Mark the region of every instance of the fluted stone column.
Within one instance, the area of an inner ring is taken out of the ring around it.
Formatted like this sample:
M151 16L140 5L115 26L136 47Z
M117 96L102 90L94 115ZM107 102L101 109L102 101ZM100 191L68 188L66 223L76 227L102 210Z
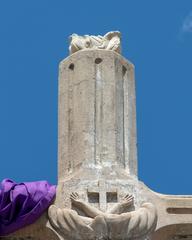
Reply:
M80 51L70 56L60 63L59 88L59 178L59 182L63 182L64 178L73 173L83 166L92 168L109 167L117 165L126 170L129 175L137 175L136 131L135 104L135 95L134 66L117 53L112 51L100 50L88 50L86 51Z

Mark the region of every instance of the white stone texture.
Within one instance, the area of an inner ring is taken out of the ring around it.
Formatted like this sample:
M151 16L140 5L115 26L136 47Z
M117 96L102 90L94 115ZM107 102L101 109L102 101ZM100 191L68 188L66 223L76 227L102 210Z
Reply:
M107 33L103 36L97 35L99 36L88 35L80 36L76 34L72 34L69 39L70 39L70 43L69 50L70 54L72 54L78 51L83 50L89 50L87 49L93 50L97 49L102 50L100 49L111 50L119 53L121 52L121 48L120 43L121 45L121 39L120 41L121 36L120 32L116 31L112 31Z
M100 50L92 50L87 51L82 51L74 54L60 63L59 86L59 181L61 181L69 175L82 168L95 168L100 169L104 167L109 168L116 166L126 170L130 175L137 175L136 131L135 108L135 94L134 67L120 55L112 51Z

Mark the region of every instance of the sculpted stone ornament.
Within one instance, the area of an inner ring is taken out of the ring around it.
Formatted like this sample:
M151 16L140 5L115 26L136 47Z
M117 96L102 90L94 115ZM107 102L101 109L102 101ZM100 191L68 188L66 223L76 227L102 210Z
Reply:
M109 239L113 240L128 239L146 239L146 236L149 236L154 230L156 226L157 220L157 213L155 208L153 204L149 203L144 203L139 209L132 211L129 210L133 208L133 195L126 195L119 204L117 202L115 206L105 213L90 205L80 199L77 193L71 193L71 199L73 206L82 211L86 215L84 216L78 215L78 213L71 209L59 208L54 205L50 206L48 212L49 220L52 227L58 235L60 239L90 240L99 239Z
M76 34L72 34L70 37L70 44L69 48L70 54L72 54L80 50L84 50L91 49L91 50L100 49L111 50L120 53L121 51L120 43L120 39L121 35L119 31L113 31L109 32L103 36L97 35L99 36L88 35L80 36Z

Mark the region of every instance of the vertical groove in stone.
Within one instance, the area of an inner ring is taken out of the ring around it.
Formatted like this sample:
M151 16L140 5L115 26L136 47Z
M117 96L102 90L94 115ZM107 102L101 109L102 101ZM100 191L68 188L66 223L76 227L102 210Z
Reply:
M95 111L96 127L95 131L96 133L96 146L95 144L96 150L96 162L97 164L101 164L102 160L102 138L103 120L102 118L103 104L102 94L103 90L103 80L101 74L101 66L100 64L96 64L96 80L95 78L96 84L96 113Z
M131 124L129 117L129 110L130 108L129 103L130 105L129 98L129 88L128 81L129 75L128 77L128 72L127 70L123 76L124 80L124 142L125 160L125 167L129 172L130 174L129 163L129 153L130 151L129 146L130 136L129 132L130 122Z
M132 170L131 174L137 176L137 139L136 121L136 103L135 86L135 79L133 66L131 69L130 67L130 71L131 81L130 79L131 87L130 91L131 101L131 108L132 110L130 114L132 120L130 128L131 133L130 146L130 160L129 158L130 164L130 170Z
M116 114L115 119L116 120L115 127L116 147L116 164L124 168L124 149L123 130L124 132L123 123L124 114L123 103L124 102L123 95L124 97L123 90L123 81L122 70L122 66L118 59L115 59L115 83L116 87L115 102L115 110Z
M125 125L125 111L126 111L125 109L126 105L125 100L126 102L125 95L125 75L127 71L124 71L124 68L126 67L122 66L122 88L123 102L122 100L123 104L122 102L123 112L122 114L123 118L123 166L126 170L126 148L125 143L126 145L126 141L125 139L126 135L125 130L126 132Z
M68 172L72 172L73 170L73 161L71 149L72 143L72 134L73 122L72 124L73 118L73 86L72 88L73 82L73 78L74 74L73 71L69 70L68 69L69 74L68 75L68 112L67 110L68 114L68 146L66 146L68 150L68 158L67 162L68 168Z
M136 118L135 97L135 88L134 81L133 68L131 65L128 70L125 72L124 77L124 85L125 83L124 92L124 98L125 110L124 117L125 125L124 129L125 141L125 154L126 168L131 175L137 175L137 160L136 139Z
M96 102L97 98L96 97L96 89L97 85L96 81L97 83L96 76L96 70L97 66L95 63L94 68L94 161L95 165L97 164L96 155Z
M123 149L123 167L126 168L125 152L125 113L124 115L125 111L125 103L124 88L124 83L125 81L123 69L124 65L122 68L122 105L123 111L122 115L123 119L122 128L122 139L123 137L122 143L123 147L122 145Z

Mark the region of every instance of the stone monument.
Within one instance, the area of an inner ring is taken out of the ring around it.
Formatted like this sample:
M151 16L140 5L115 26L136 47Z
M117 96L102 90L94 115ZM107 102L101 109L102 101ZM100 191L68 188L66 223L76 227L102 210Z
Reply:
M43 240L47 239L68 240L107 240L150 239L155 240L192 239L192 196L168 196L153 192L138 179L137 175L136 122L134 65L121 56L120 34L117 30L101 36L80 36L73 34L70 38L70 56L61 62L59 68L59 116L58 147L58 182L56 199L45 214L35 223L1 239L36 239Z

